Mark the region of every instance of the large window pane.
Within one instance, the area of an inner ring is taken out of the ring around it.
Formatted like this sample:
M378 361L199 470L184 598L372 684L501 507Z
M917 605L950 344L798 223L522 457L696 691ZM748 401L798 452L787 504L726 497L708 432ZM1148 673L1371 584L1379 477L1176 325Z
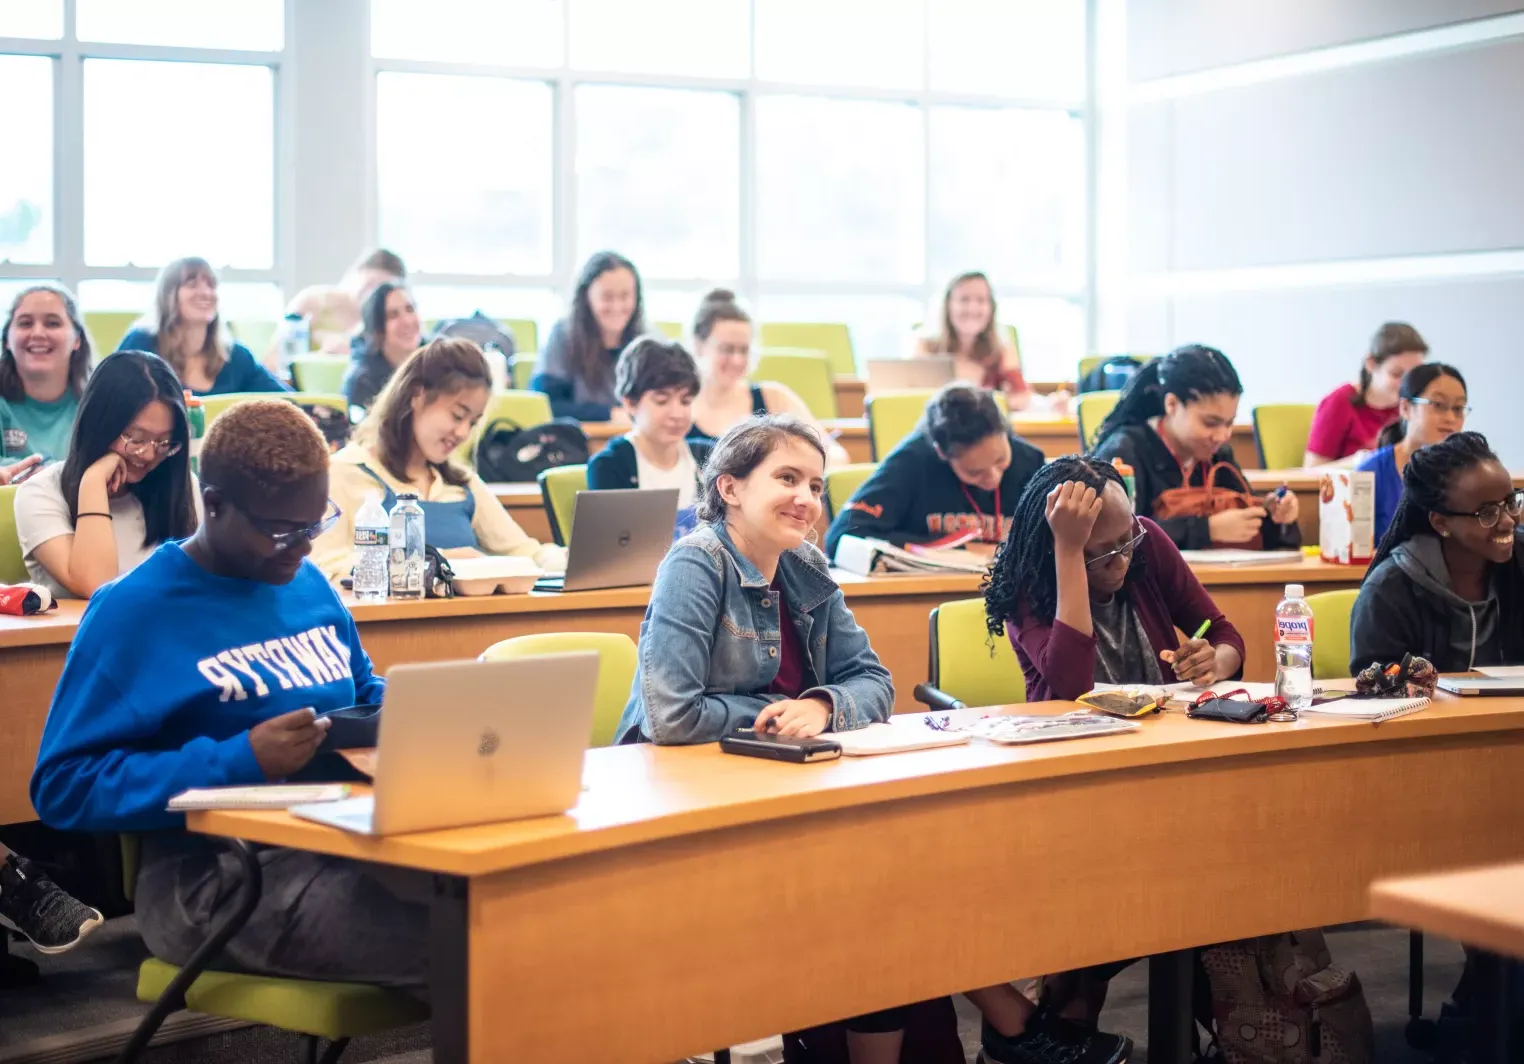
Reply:
M1085 93L1085 5L1083 0L929 0L929 69L931 88L938 90L1079 102Z
M285 302L279 287L273 283L221 281L218 287L218 314L227 322L275 322L284 314ZM150 281L102 280L84 280L79 287L78 294L81 305L90 311L145 312L150 309L154 296L154 284Z
M284 0L76 0L77 37L85 41L254 50L280 50L284 43Z
M831 322L848 324L856 359L860 372L866 359L903 357L912 349L914 339L913 326L922 319L924 311L919 301L907 296L885 296L797 294L767 294L759 297L757 310L761 321Z
M429 0L371 0L371 49L375 57L558 68L564 60L563 0Z
M1073 381L1078 361L1086 353L1084 308L1080 303L1058 298L1026 298L1001 296L998 300L999 319L1004 323L1015 326L1018 331L1024 376L1030 381Z
M402 249L411 269L457 273L549 273L552 267L552 91L546 83L495 78L394 73L378 75L376 113L379 226L382 245ZM430 150L430 144L460 146L450 150Z
M411 286L419 314L426 322L435 323L445 319L467 317L479 311L488 316L499 319L528 319L537 323L539 337L542 342L550 327L564 312L564 302L553 290L546 288L515 288L504 286L472 285L442 285L422 283ZM534 349L526 345L526 338L520 337L521 354Z
M931 112L930 153L932 160L928 238L934 283L966 269L985 269L997 285L1063 285L1077 288L1083 283L1084 255L1085 162L1082 122L1061 112L936 107Z
M5 136L9 147L0 166L0 260L21 263L47 263L53 259L53 61L44 57L0 56L0 100L8 101Z
M746 0L571 0L571 65L580 69L625 71L658 74L743 78L749 74L749 30Z
M918 284L923 281L924 209L923 127L919 110L908 105L792 96L763 96L756 101L759 275L768 279L879 282Z
M63 0L0 0L0 37L32 38L37 39L57 39L63 36Z
M924 26L921 0L755 0L757 76L763 80L890 88L919 88L924 82Z
M603 247L616 248L633 260L644 276L677 278L732 277L739 273L739 98L727 93L584 85L576 90L578 246L581 257Z
M274 259L273 134L273 76L269 67L88 59L84 67L84 249L88 265L158 265L181 256L199 255L218 265L269 269ZM175 159L145 151L148 116L172 114L177 129L193 131L194 150Z

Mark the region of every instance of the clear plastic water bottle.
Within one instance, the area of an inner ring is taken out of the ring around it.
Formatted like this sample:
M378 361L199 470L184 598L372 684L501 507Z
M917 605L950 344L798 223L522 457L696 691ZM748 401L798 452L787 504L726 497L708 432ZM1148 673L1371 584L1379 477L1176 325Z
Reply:
M186 390L183 397L186 405L189 433L189 457L192 476L199 476L199 458L206 429L205 410L202 400Z
M1287 584L1284 597L1275 610L1277 667L1274 691L1293 713L1285 715L1271 715L1268 719L1296 719L1295 712L1307 708L1311 703L1313 695L1312 663L1313 641L1313 611L1305 600L1303 585Z
M307 318L299 314L292 313L285 315L283 321L281 352L281 368L286 380L292 380L292 366L295 359L307 355L310 351L311 341L310 324Z
M384 507L379 493L371 492L356 515L354 525L353 552L353 591L355 599L360 602L373 602L386 600L389 589L389 547L390 519Z
M426 564L425 537L425 519L416 494L400 494L389 516L390 583L391 597L397 599L422 599L425 593L424 586Z

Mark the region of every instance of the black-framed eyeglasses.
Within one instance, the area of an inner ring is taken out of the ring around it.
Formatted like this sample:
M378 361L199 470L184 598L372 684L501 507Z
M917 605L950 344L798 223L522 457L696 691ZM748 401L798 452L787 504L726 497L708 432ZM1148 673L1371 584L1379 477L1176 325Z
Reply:
M293 529L278 531L272 528L272 524L284 524L288 522L274 522L251 514L236 506L244 516L246 521L257 531L269 539L277 552L287 550L304 537L310 540L315 539L333 527L342 515L342 510L329 498L327 509L323 517L316 522Z
M1473 411L1472 407L1467 405L1455 406L1424 397L1413 397L1407 402L1430 406L1438 415L1451 414L1463 418L1470 415Z
M1515 489L1502 500L1482 504L1475 512L1462 512L1443 509L1436 511L1450 517L1463 517L1476 519L1482 528L1491 528L1497 525L1505 511L1512 517L1517 518L1524 512L1524 489Z
M1108 564L1110 560L1118 556L1122 556L1130 559L1139 544L1146 538L1147 530L1135 516L1133 523L1134 534L1129 541L1120 547L1094 558L1086 558L1085 565L1087 569L1097 568Z

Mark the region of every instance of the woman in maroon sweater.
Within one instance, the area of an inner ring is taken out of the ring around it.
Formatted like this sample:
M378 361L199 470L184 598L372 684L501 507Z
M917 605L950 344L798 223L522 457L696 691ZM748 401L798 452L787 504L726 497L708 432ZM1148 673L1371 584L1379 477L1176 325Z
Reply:
M1028 700L1073 699L1101 682L1158 684L1185 681L1207 684L1241 675L1244 649L1242 638L1191 572L1174 543L1151 519L1135 517L1119 473L1110 465L1096 458L1069 456L1049 463L1031 477L1013 516L1011 533L997 555L985 596L989 631L1008 635L1024 670ZM1210 622L1203 638L1181 641L1178 631L1195 632L1204 620Z

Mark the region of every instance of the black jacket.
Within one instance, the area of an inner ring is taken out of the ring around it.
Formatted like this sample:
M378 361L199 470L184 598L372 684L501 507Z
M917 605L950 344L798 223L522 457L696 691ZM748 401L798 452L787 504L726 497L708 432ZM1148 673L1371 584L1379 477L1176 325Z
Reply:
M1405 653L1416 653L1430 660L1440 672L1467 671L1469 655L1452 647L1450 635L1457 607L1415 581L1389 555L1367 574L1352 612L1350 636L1352 676L1375 662L1385 665L1400 661ZM1500 568L1494 576L1500 615L1492 640L1477 647L1476 665L1524 665L1524 548L1516 538L1512 564Z
M1093 448L1092 455L1108 461L1117 457L1133 468L1135 483L1135 512L1153 518L1181 550L1210 548L1212 544L1207 517L1186 517L1161 520L1152 513L1158 496L1168 489L1184 486L1180 466L1155 429L1146 424L1121 426ZM1301 546L1301 533L1298 524L1282 526L1266 518L1261 526L1265 549L1295 548ZM1204 484L1206 466L1226 462L1238 468L1229 443L1219 449L1206 465L1199 463L1191 470L1192 483L1199 486ZM1242 492L1244 484L1225 470L1219 470L1216 480L1217 486Z
M586 464L589 490L631 489L639 487L637 456L634 446L624 434L611 439L605 447ZM700 473L715 442L705 438L690 438L686 441Z
M1000 542L1003 530L995 526L997 494L962 484L948 463L939 457L922 429L901 441L833 519L826 536L825 553L831 559L842 535L881 539L897 545L935 540L958 532L982 528L987 542ZM1000 517L1010 518L1030 477L1046 461L1043 452L1011 433L1012 459L998 490Z
M350 364L342 385L343 392L350 406L368 410L396 370L379 350L368 348L362 336L355 336L351 342Z

